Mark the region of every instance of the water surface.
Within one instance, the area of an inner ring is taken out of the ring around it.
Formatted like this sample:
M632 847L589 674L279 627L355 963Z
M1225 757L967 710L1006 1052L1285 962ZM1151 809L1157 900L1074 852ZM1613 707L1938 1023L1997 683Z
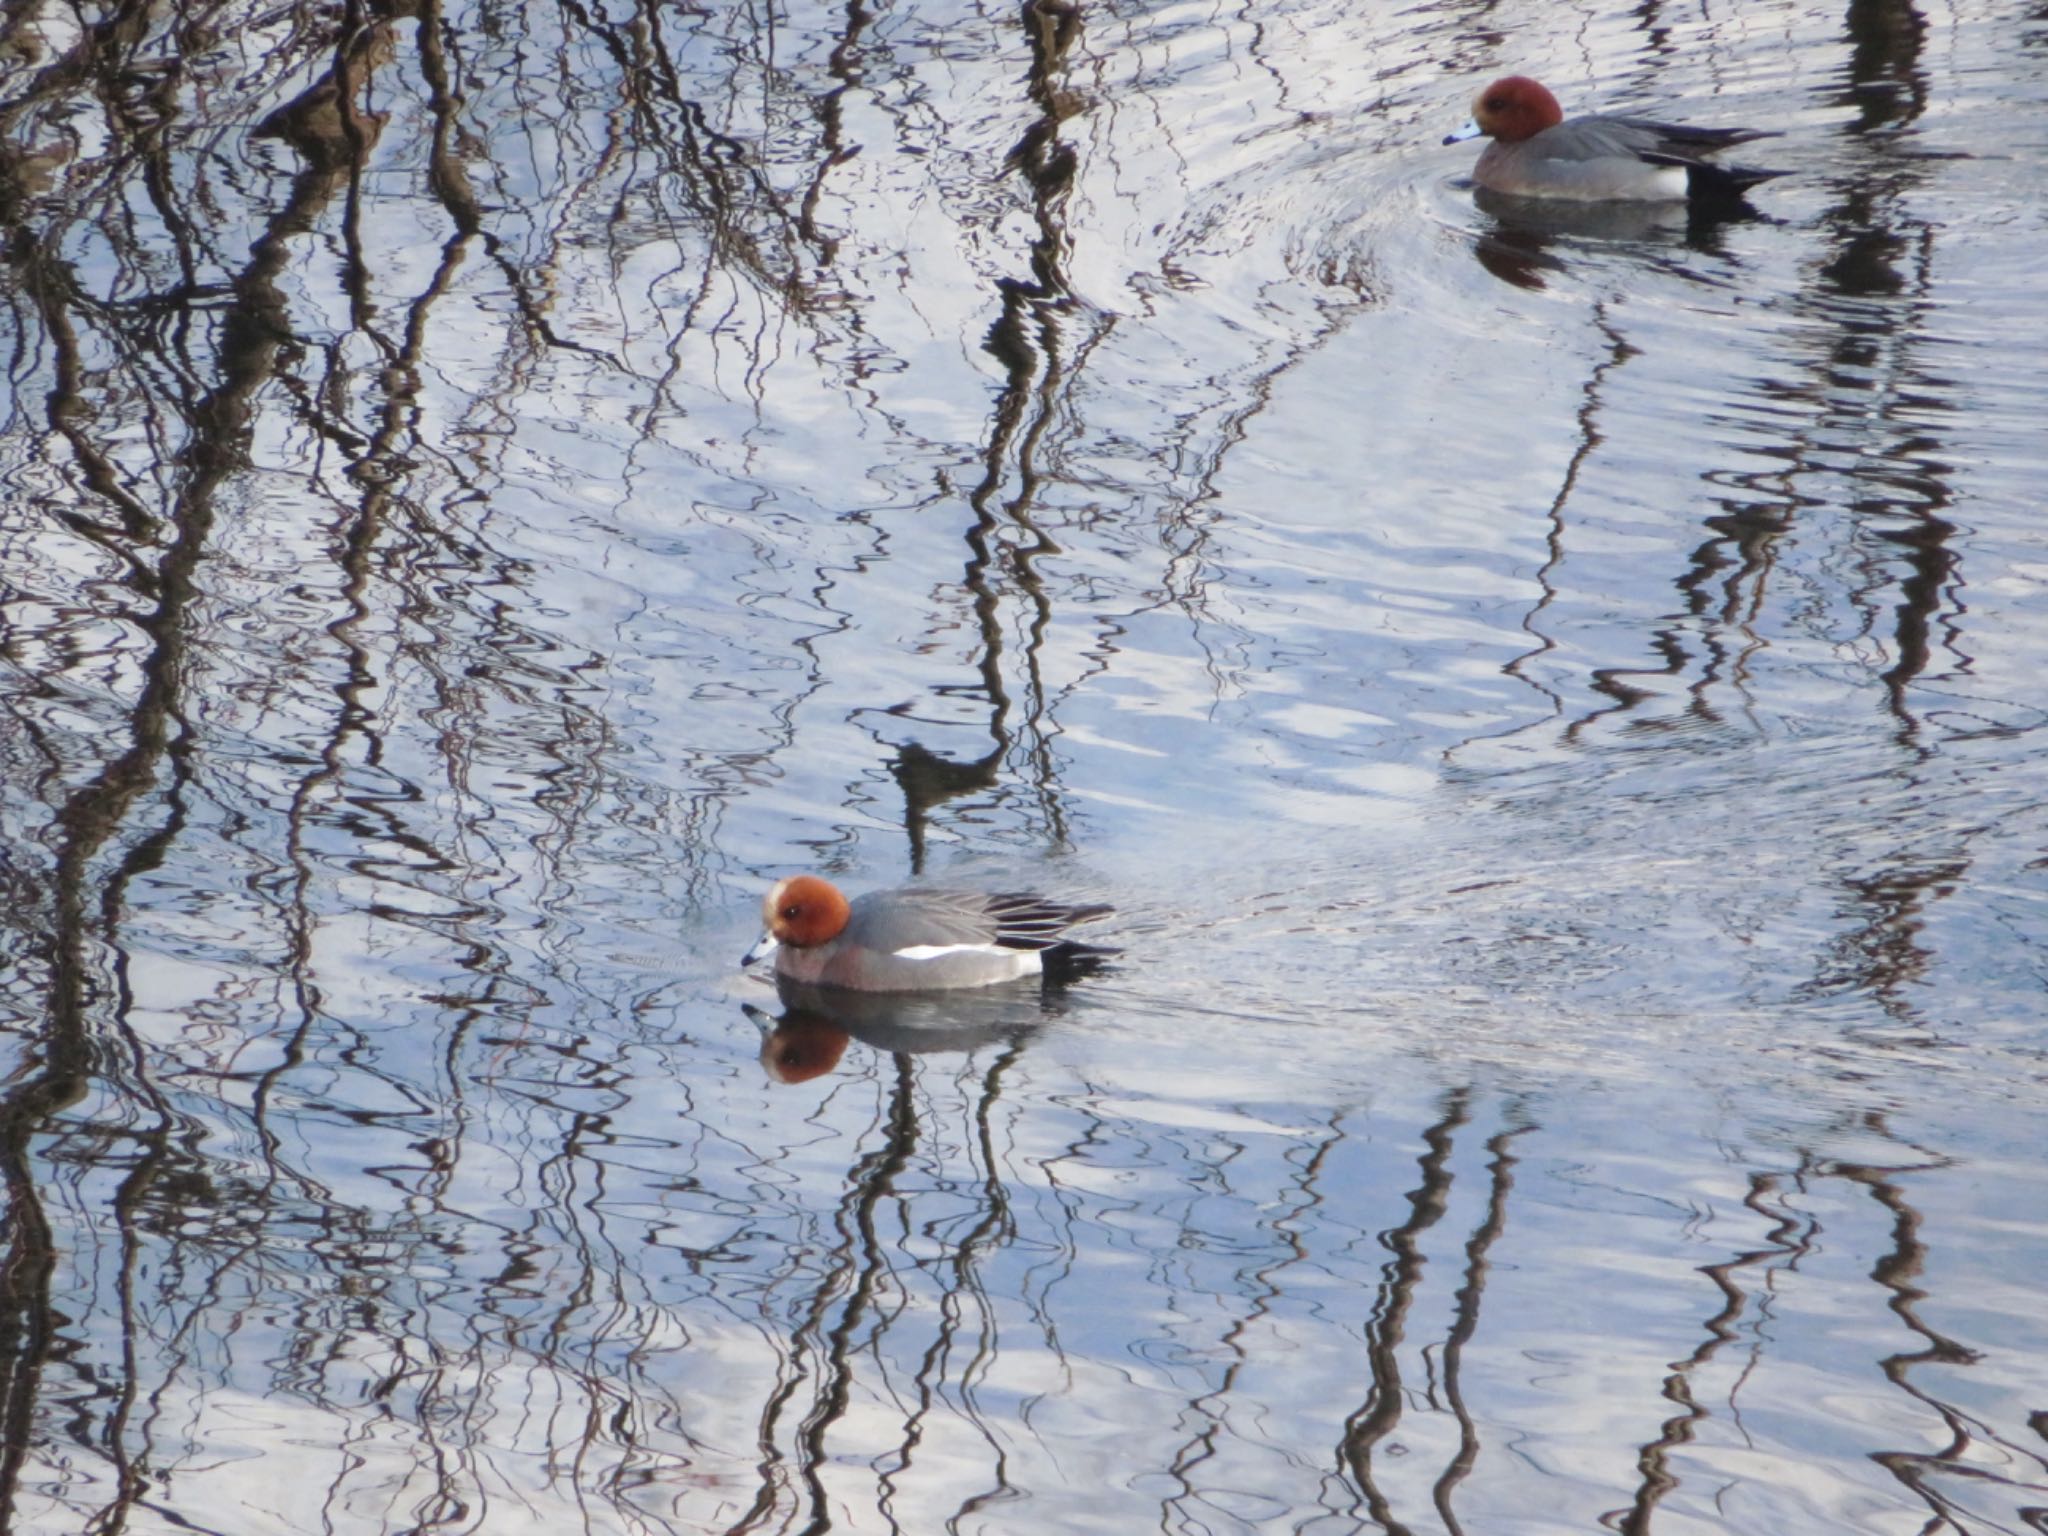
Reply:
M9 13L0 108L9 378L0 430L0 1160L8 1201L0 1284L1 1523L17 1531L2016 1532L2048 1509L2048 1181L2038 1149L2048 1070L2043 476L2048 24L1993 7L1651 9L1062 6L253 10ZM918 875L1112 901L1119 962L1074 986L904 1007L786 998L737 968L770 880L803 869L860 889ZM1786 171L1739 221L1501 206L1466 183L1474 146L1441 146L1478 84L1520 70L1590 104L1781 130L1744 154Z

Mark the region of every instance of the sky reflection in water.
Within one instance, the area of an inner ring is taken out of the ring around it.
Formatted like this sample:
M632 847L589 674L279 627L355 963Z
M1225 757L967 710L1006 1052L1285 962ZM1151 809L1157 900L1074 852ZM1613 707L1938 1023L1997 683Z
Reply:
M1001 17L957 9L476 14L204 7L85 31L69 12L12 14L0 178L13 354L0 454L0 1176L1 1525L11 1529L786 1531L2021 1531L2048 1505L2043 1107L2042 436L2043 28L1991 10L1677 13L1423 10L1079 11L1040 2ZM859 888L921 873L1115 902L1116 963L1070 987L916 1003L787 996L736 969L769 880L805 868ZM1557 214L1473 197L1469 147L1439 148L1477 83L1519 69L1590 105L1782 127L1752 219Z

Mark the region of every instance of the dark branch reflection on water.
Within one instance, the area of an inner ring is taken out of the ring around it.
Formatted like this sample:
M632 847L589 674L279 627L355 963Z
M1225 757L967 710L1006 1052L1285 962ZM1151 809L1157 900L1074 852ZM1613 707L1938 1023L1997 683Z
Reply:
M1021 8L13 7L0 24L0 201L8 370L0 461L0 1523L4 1530L1171 1531L2018 1531L2044 1508L2044 889L2041 247L2044 29L1985 6L1657 12L1501 8L1122 10L1035 0ZM1113 902L1119 958L1071 985L922 1000L777 993L734 967L766 883L803 868L859 888L923 874ZM1440 148L1476 81L1515 70L1593 105L1779 128L1783 167L1743 219L1504 206L1469 189L1470 147Z

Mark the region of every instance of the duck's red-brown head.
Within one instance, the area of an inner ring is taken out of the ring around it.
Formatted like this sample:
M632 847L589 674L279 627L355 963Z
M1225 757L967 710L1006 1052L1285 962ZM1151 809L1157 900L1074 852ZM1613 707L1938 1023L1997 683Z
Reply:
M849 919L849 903L843 894L829 882L814 875L801 875L780 880L763 900L764 929L779 944L801 949L827 943L844 931Z
M1502 142L1511 143L1522 141L1564 121L1561 107L1551 92L1536 80L1525 76L1509 76L1495 81L1478 94L1472 106L1472 120L1482 133Z

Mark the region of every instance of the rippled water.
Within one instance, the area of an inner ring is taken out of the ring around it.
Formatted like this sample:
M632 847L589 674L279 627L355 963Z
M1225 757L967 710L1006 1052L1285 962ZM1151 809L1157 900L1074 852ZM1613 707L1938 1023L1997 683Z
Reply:
M0 24L0 182L9 380L0 432L0 1178L0 1526L12 1531L2020 1532L2048 1510L2048 1177L2040 1131L2048 1083L2046 293L2048 15L2002 8L1119 7L870 7L12 9ZM785 997L737 968L771 879L800 869L866 888L921 874L1113 901L1117 963L1067 989L919 1003ZM1465 181L1475 147L1440 145L1478 84L1513 69L1546 78L1566 101L1781 129L1745 157L1784 170L1741 221L1500 205Z

